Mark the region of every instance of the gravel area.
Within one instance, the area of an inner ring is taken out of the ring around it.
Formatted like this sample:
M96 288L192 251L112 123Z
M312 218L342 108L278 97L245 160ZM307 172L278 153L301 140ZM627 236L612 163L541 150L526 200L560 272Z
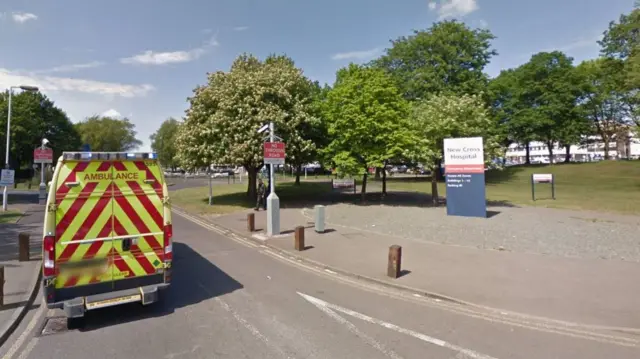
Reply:
M594 258L640 262L640 217L542 208L489 207L488 211L493 211L493 216L487 219L446 216L446 207L438 208L376 205L364 206L345 204L336 204L327 207L327 222L333 224L421 241L494 250L499 250L581 258ZM313 217L312 210L307 209L307 216Z

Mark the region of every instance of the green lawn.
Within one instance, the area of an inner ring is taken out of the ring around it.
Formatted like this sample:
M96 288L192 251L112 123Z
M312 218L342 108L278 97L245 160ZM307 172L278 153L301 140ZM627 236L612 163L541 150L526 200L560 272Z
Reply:
M640 161L603 161L595 163L582 163L560 164L540 166L521 166L487 172L486 180L487 184L487 200L503 202L517 205L538 206L635 214L640 214ZM424 178L418 181L414 179L391 179L388 187L390 191L411 191L427 193L431 193L431 185L428 178ZM556 200L551 200L551 187L547 184L536 184L536 192L538 200L534 202L531 198L531 177L533 173L553 173L556 181ZM439 191L441 196L446 195L446 188L444 183L439 183Z
M538 166L520 166L486 172L487 196L489 204L500 203L524 206L537 206L634 214L640 214L640 161L603 161L596 163L579 163ZM175 204L186 209L200 213L223 214L254 207L255 203L246 198L246 183L214 186L214 206L208 206L208 187L189 188L172 192L172 199ZM325 175L321 183L310 175L308 181L303 180L300 186L296 186L290 181L282 181L277 184L277 192L283 204L301 203L310 204L328 199L331 189ZM416 177L411 176L402 178L388 177L388 191L416 192L429 195L431 191L430 178L422 176ZM551 200L551 187L547 184L536 184L537 201L532 201L530 180L533 173L551 173L555 175L556 183L556 200ZM412 200L405 197L401 199L408 204L428 204L428 197L417 196ZM379 181L372 180L368 186L369 191L379 192L381 187ZM446 196L446 187L444 183L439 183L439 196ZM373 193L367 198L370 203L380 200L380 196ZM361 179L357 178L358 191L360 191ZM354 197L344 196L352 201ZM388 204L392 198L386 198ZM360 196L355 196L356 202Z
M23 214L22 212L16 211L9 211L5 212L0 212L0 223L16 223L16 222Z
M224 214L255 207L255 201L248 199L246 195L247 184L232 184L226 185L222 184L213 186L213 206L208 206L209 186L183 189L174 191L171 194L172 203L187 210L202 214ZM326 195L330 193L331 189L329 184L325 182L301 182L300 186L296 186L294 182L289 181L276 184L276 192L282 203L303 203L325 199Z

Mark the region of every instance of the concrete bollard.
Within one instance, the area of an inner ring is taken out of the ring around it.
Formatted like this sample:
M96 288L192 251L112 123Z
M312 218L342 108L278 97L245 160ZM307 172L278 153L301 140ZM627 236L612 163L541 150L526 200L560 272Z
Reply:
M254 232L255 230L255 214L253 213L249 213L247 216L247 228L249 232Z
M27 233L19 233L19 260L20 262L29 261L30 259L30 251L29 234Z
M305 243L304 232L305 228L303 226L299 226L295 228L295 237L294 242L295 250L299 251L303 251L305 248Z
M0 309L2 309L4 305L4 282L5 284L4 275L5 271L4 270L4 266L0 266Z
M401 267L402 247L398 245L392 245L389 249L387 275L392 278L399 278L401 271Z
M325 206L323 205L316 205L315 208L315 231L318 233L324 233L325 231Z

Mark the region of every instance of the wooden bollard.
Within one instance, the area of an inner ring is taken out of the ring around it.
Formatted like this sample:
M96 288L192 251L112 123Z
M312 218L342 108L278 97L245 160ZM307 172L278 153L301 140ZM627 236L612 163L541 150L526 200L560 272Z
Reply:
M4 275L4 266L0 266L0 310L4 305L4 282L5 284Z
M30 248L29 237L30 237L28 233L19 233L19 260L20 262L29 261L30 259Z
M392 278L396 278L400 277L401 267L402 247L398 245L392 245L389 249L387 275Z
M295 250L299 251L303 251L305 248L305 239L304 237L305 229L303 226L299 226L295 228L295 237L294 242Z
M255 230L255 214L253 213L249 213L247 216L247 228L249 232L254 232Z

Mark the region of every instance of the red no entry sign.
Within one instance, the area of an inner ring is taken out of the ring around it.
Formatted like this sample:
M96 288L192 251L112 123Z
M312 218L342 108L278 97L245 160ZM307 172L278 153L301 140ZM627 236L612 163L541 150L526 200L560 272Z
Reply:
M264 142L264 164L283 165L285 162L285 144L282 142Z
M53 150L50 148L36 148L34 151L34 163L38 164L43 163L52 163L53 161Z

